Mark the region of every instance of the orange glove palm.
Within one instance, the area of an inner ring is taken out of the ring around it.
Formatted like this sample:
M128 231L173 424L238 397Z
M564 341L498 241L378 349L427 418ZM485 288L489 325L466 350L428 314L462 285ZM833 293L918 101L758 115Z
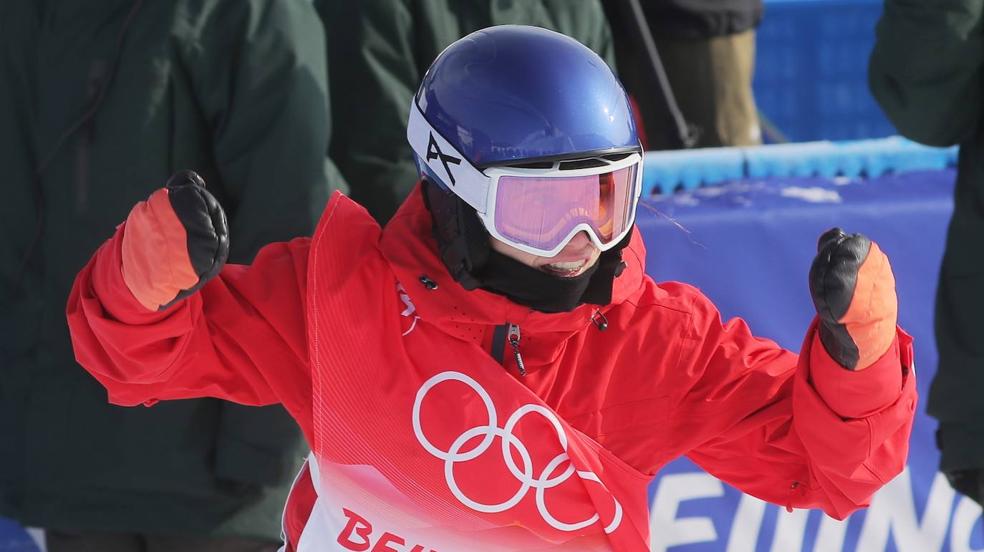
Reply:
M224 213L215 198L205 190L203 180L192 171L181 171L170 178L165 188L155 191L146 201L138 203L128 215L122 242L122 270L124 280L129 290L142 305L150 310L162 310L176 301L196 291L221 270L228 254L228 227Z
M820 339L829 355L841 365L852 370L861 370L871 365L887 351L896 337L897 301L894 276L887 258L875 242L860 234L847 235L837 227L824 233L818 241L818 254L810 269L810 289L820 320Z

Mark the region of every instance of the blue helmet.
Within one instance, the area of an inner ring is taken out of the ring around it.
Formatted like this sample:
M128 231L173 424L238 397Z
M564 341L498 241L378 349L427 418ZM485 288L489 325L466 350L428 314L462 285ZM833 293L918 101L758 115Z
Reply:
M549 312L567 310L584 297L610 297L611 282L621 261L620 250L628 241L641 186L641 149L627 95L609 66L593 51L568 36L538 27L510 25L481 29L453 43L440 54L427 71L410 107L407 134L424 187L424 197L430 210L442 259L455 279L469 289L480 287L500 291L515 300L524 283L494 283L496 254L489 251L489 236L522 250L546 257L554 256L577 232L586 232L604 253L595 286L608 290L593 294L585 276L581 282L544 282L540 289L561 287L579 290L567 294L574 299L542 305L535 299L519 301ZM536 182L543 197L537 202L527 201L523 183ZM558 212L560 224L537 224L541 217ZM534 205L550 205L553 211L530 212ZM595 204L584 206L576 203L590 197ZM538 273L527 279L542 279ZM575 207L567 210L565 200Z
M472 165L479 168L544 160L587 157L605 153L641 149L628 99L622 86L604 60L586 46L565 35L538 27L506 25L479 30L453 43L438 56L425 75L411 107L418 109L429 125ZM418 168L429 164L418 153ZM434 173L441 178L442 168Z

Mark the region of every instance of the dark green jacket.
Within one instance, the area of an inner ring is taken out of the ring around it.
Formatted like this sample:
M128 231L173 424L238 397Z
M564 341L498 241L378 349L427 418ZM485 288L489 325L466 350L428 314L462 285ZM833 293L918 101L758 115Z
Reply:
M417 181L417 173L405 132L411 99L430 64L444 48L457 39L478 29L501 24L524 24L544 27L569 35L596 51L614 67L614 54L610 30L599 0L314 0L324 22L327 37L334 129L331 153L351 187L351 196L380 221L388 220Z
M947 472L984 467L984 247L984 134L981 123L981 110L984 99L984 0L886 0L884 14L877 27L877 39L870 63L869 83L877 100L902 135L932 146L961 145L953 215L949 227L936 304L936 336L940 356L938 370L929 394L928 412L940 421L942 453L941 470Z
M201 173L231 219L231 261L247 262L262 244L310 232L339 176L324 156L328 143L324 32L310 3L298 0L5 0L0 3L0 233L0 514L37 526L67 529L248 536L279 539L280 514L288 486L305 451L299 431L281 408L252 409L214 400L180 401L140 409L109 406L105 390L74 362L64 313L67 296L75 274L132 208L177 169L192 168ZM83 117L96 104L95 116Z

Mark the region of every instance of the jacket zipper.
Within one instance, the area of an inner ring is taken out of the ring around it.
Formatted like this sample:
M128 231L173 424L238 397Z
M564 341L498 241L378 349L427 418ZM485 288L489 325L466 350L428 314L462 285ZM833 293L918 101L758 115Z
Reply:
M507 339L513 350L514 356L520 376L526 376L526 371L524 362L520 352L520 341L521 335L519 325L509 323L507 331Z

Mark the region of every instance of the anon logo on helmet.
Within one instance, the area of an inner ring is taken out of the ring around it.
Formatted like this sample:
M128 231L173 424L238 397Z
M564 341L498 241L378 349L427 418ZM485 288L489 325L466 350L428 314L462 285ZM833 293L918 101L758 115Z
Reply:
M439 159L443 165L453 186L455 183L455 179L450 169L449 164L459 165L461 163L461 159L450 155L444 154L439 147L432 132L431 131L427 151L427 161L430 161L434 159Z

